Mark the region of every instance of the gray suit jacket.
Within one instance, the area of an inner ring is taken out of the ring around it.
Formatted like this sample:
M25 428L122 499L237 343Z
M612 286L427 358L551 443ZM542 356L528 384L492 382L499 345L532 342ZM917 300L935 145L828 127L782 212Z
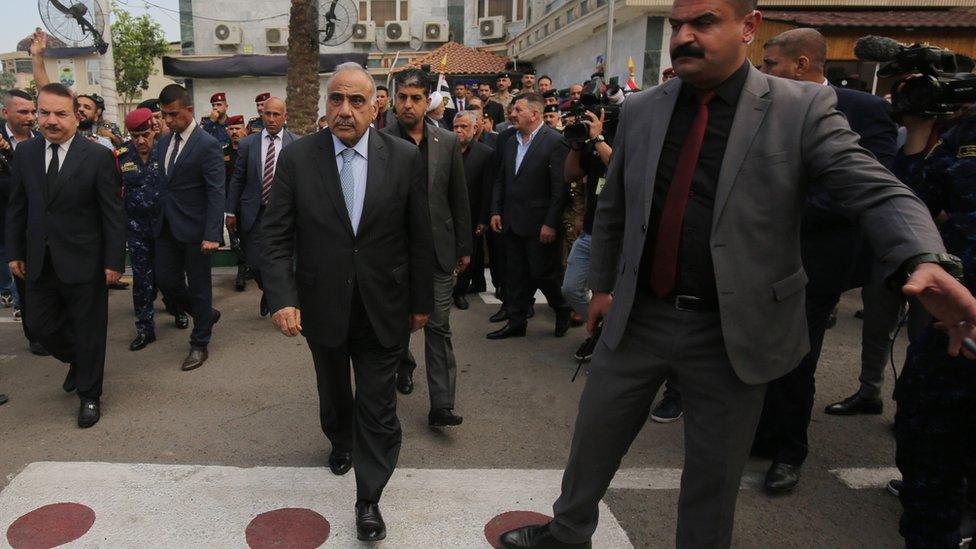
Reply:
M472 224L467 186L465 181L464 166L456 134L427 123L427 186L431 226L437 263L441 271L449 273L453 271L457 261L460 257L472 255L473 248L471 230ZM395 120L381 131L401 139L399 123Z
M860 147L844 116L836 110L836 95L828 87L771 77L751 69L740 97L717 184L710 242L726 349L737 376L748 384L761 384L782 376L795 367L810 348L803 304L807 279L800 257L800 221L809 183L814 181L826 187L837 208L864 228L888 274L894 273L909 257L928 252L942 252L944 246L927 210L914 194ZM600 340L615 349L626 329L638 285L650 282L637 279L645 240L659 156L681 85L679 78L665 84L630 96L624 104L605 186L599 198L594 226L589 282L593 291L614 292L614 301Z
M247 232L251 229L260 211L263 180L264 160L261 156L261 138L263 131L249 135L242 139L239 144L238 154L231 180L228 186L225 212L232 213L240 216L239 223L240 230ZM281 140L275 144L283 149L296 140L297 136L284 128L280 133Z

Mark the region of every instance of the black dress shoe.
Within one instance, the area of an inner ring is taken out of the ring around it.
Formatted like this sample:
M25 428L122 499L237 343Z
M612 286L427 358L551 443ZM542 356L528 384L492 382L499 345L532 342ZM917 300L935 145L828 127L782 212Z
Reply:
M76 385L75 376L76 368L74 364L71 364L68 369L66 376L63 382L62 388L65 392L70 393L76 391Z
M469 304L466 298L462 295L455 295L454 298L454 305L460 310L466 310L469 308Z
M657 423L665 424L674 422L681 418L683 414L683 408L680 398L672 397L664 397L652 411L651 416L651 420Z
M81 398L81 402L78 417L78 426L81 428L88 428L93 426L100 420L100 405L98 399Z
M518 326L508 323L499 330L488 333L486 337L491 340L498 340L516 337L524 337L526 334L526 325L524 324Z
M221 313L220 311L216 309L212 309L212 319L211 328L219 322L221 318Z
M352 456L351 452L341 452L333 450L330 454L329 459L329 466L332 473L339 476L346 474L352 468Z
M186 371L190 371L198 368L203 365L208 358L208 352L206 348L201 349L193 348L181 365L181 370Z
M800 477L801 467L783 463L773 462L765 477L764 487L767 492L775 494L784 494L790 492L797 486Z
M33 355L40 356L49 356L50 354L42 344L36 341L29 341L29 350Z
M535 309L534 302L528 309L526 313L526 319L530 319L534 317L535 315Z
M828 405L825 409L825 413L832 415L846 415L869 414L874 415L881 414L883 410L883 401L879 398L870 399L863 397L858 393L839 402Z
M235 291L242 292L246 290L247 271L245 265L238 265L237 273L235 281Z
M156 340L156 336L152 333L138 332L136 336L129 346L130 351L138 351L144 348L149 344Z
M365 501L361 501L356 503L356 516L357 538L361 541L376 541L383 540L386 536L386 527L379 509L378 504Z
M263 294L260 301L259 313L262 318L267 317L270 313L266 298Z
M412 393L414 388L412 373L397 373L396 387L399 392L404 395L408 395Z
M570 327L572 315L571 311L567 310L565 311L558 311L556 315L555 329L554 332L555 337L563 337L568 331Z
M489 318L490 323L495 323L502 322L508 320L508 316L506 311L504 305L498 311Z
M9 400L9 397L5 394L0 394L0 405L6 404Z
M187 313L182 311L176 311L173 313L174 319L174 324L177 329L187 329L189 325L189 318Z
M593 546L589 541L581 543L570 543L562 542L553 537L550 531L550 524L534 525L522 527L505 533L500 536L499 540L501 548L510 549L589 549Z
M441 408L432 410L428 413L428 422L431 427L444 427L461 425L464 417L454 414L452 409Z

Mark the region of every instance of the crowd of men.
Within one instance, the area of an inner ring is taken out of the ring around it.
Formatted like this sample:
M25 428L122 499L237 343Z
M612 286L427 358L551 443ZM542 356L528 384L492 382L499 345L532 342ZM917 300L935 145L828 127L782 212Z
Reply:
M893 116L891 104L871 94L836 87L825 79L826 41L815 29L790 30L766 42L762 67L751 66L744 54L762 19L751 0L676 1L671 15L673 66L650 91L608 85L600 72L564 88L528 67L480 80L457 80L446 90L421 69L402 69L387 89L356 64L339 65L325 86L326 111L315 134L300 137L288 130L286 101L265 92L255 98L257 117L231 115L226 93L212 94L209 113L200 117L186 88L172 84L125 116L124 131L104 118L101 100L40 79L37 98L17 89L3 95L0 180L6 239L0 241L0 304L13 307L32 353L52 356L68 366L62 388L79 396L78 426L89 428L100 420L109 287L117 287L130 257L135 330L131 352L156 342L154 311L158 293L178 328L191 330L184 372L204 366L219 313L212 304L211 256L225 243L237 253L237 291L253 279L261 293L257 310L287 336L304 335L314 358L322 431L332 444L328 467L338 476L356 468L356 527L360 540L383 540L387 529L377 504L396 465L401 439L395 396L413 393L416 362L409 348L411 333L422 330L431 427L461 426L456 400L457 368L450 323L452 309L469 310L468 295L488 291L487 270L502 307L486 320L501 325L487 339L525 338L539 290L554 313L554 337L586 324L575 360L591 361L564 479L551 524L516 529L501 536L504 547L587 547L598 522L597 506L629 446L646 421L673 422L688 414L677 542L682 547L729 547L741 473L749 455L771 460L764 487L772 494L795 489L808 450L817 361L841 292L861 287L864 310L860 388L850 397L825 408L829 415L879 414L888 347L907 307L910 347L896 386L898 465L904 477L889 484L905 506L900 530L911 547L949 547L960 543L960 516L971 504L976 377L963 338L976 336L976 223L976 118L963 108L952 116ZM31 48L36 61L45 47L42 33ZM661 384L665 396L651 408Z

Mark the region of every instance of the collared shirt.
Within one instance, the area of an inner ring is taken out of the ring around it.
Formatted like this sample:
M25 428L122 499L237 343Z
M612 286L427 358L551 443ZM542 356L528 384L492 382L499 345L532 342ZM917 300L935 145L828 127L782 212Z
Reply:
M191 120L191 123L179 134L181 139L179 150L176 155L176 159L178 159L180 154L182 154L190 136L196 128L197 124L195 120ZM174 135L168 146L165 156L164 166L169 170L170 161L176 141L176 137Z
M266 160L270 141L269 137L270 133L265 128L261 133L261 151L260 162L262 169ZM283 133L280 129L274 140L275 145L274 154L274 160L275 170L283 141ZM274 171L272 173L273 176Z
M427 127L424 123L421 139L419 143L414 140L405 129L403 125L399 125L399 134L401 138L419 147L422 160L422 171L423 181L429 185L428 178L429 171L428 162L428 144Z
M64 164L65 159L71 144L76 135L76 133L63 143L58 146L58 171L60 171ZM47 167L49 166L52 159L52 152L51 145L54 144L45 138L45 159L44 170L47 171Z
M363 210L367 181L369 131L367 131L353 147L356 153L351 159L355 186L353 207L351 208L352 214L350 219L354 234L357 233ZM349 148L333 134L332 136L335 152L335 158L338 171L341 175L343 164L342 151Z
M6 133L9 139L8 140L11 146L11 150L16 150L17 144L25 140L18 141L15 136L9 124L6 124ZM34 135L32 131L31 134L28 138L29 139Z
M543 126L545 124L540 121L539 125L529 134L527 142L521 132L517 132L516 136L517 142L517 152L515 164L515 171L518 172L521 164L532 142Z
M678 253L677 275L675 289L675 295L691 295L707 300L718 300L710 244L713 208L721 167L740 95L751 66L747 60L735 73L714 90L716 95L709 104L708 122L684 214ZM649 291L655 243L670 184L678 162L678 157L698 111L697 95L702 92L683 82L665 138L656 173L650 217L647 226L645 249L640 266L639 279L643 288Z

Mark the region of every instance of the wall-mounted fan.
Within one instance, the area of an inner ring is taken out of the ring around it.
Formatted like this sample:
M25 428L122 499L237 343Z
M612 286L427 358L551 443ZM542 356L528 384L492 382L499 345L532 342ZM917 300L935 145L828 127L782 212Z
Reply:
M328 46L337 46L349 40L353 33L353 26L358 20L358 12L355 0L320 0L319 7L319 43Z
M50 35L58 37L66 43L75 47L93 45L100 54L104 54L109 46L102 37L107 23L107 14L103 13L98 0L38 0L38 6L41 18Z

